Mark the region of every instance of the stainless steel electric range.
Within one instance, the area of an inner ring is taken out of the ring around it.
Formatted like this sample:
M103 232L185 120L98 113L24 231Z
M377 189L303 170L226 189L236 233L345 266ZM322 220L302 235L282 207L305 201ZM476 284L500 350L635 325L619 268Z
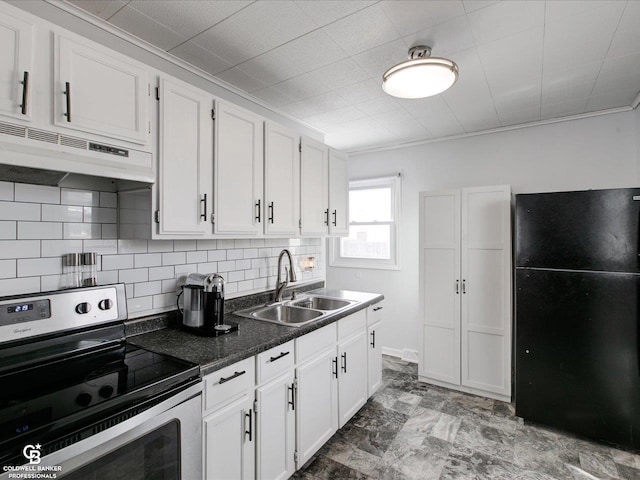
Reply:
M193 480L202 476L201 430L201 384L198 366L166 355L162 355L128 344L125 339L124 321L127 315L124 284L111 285L0 298L0 479L15 478L116 479L143 480L152 478Z

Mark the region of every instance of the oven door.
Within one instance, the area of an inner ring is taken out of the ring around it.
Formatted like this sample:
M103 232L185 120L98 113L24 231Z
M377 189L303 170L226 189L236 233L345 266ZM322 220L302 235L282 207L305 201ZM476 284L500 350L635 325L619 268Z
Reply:
M43 457L39 464L29 465L32 469L30 473L43 472L49 467L56 477L71 480L99 479L104 480L145 480L149 479L178 480L202 479L202 412L201 395L202 387L201 383L188 388L157 405L125 421L81 441ZM0 478L30 478L3 473Z

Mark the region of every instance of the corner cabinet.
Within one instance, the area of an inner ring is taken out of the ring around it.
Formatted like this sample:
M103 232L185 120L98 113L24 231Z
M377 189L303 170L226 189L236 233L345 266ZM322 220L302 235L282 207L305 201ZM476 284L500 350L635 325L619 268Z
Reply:
M349 232L349 216L348 197L349 193L347 164L348 158L347 154L330 149L329 154L329 235L347 235Z
M54 111L54 124L60 127L96 134L141 145L149 144L150 125L148 121L150 86L147 71L129 59L90 41L76 41L61 35L55 35Z
M4 11L0 10L0 62L0 114L20 120L29 121L31 116L29 97L31 92L29 79L33 77L33 59L34 25Z
M301 235L311 236L316 235L320 236L328 234L329 220L329 148L323 143L304 137L301 140L300 172L301 182L301 191L300 202L301 218L300 231Z
M265 209L263 203L263 173L264 153L263 118L246 110L218 100L215 107L214 170L214 234L253 236L262 234Z
M264 206L266 210L264 218L264 233L268 235L277 235L296 236L299 232L300 210L300 160L299 155L300 137L292 131L270 122L265 122L264 152Z
M420 193L420 278L422 331L419 370L420 380L497 399L509 401L511 395L511 196L509 185Z
M158 194L158 233L169 235L186 235L199 236L210 234L212 230L211 217L213 202L213 121L212 117L213 99L210 95L187 84L171 79L161 78L158 91L159 109Z

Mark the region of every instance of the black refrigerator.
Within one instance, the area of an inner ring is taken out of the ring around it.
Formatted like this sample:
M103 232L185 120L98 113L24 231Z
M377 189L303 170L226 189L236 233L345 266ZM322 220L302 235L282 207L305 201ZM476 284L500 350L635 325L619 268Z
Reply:
M640 259L640 188L516 195L516 257L515 392L516 414L524 419L570 431L590 438L640 450L640 366L639 343Z

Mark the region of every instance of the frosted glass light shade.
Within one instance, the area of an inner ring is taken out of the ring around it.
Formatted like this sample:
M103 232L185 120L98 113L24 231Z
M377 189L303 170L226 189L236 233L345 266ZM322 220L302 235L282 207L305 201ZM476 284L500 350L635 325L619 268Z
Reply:
M458 68L456 64L448 59L433 57L428 57L405 61L388 69L383 76L383 90L388 94L396 97L409 99L422 98L436 95L448 89L458 80Z

